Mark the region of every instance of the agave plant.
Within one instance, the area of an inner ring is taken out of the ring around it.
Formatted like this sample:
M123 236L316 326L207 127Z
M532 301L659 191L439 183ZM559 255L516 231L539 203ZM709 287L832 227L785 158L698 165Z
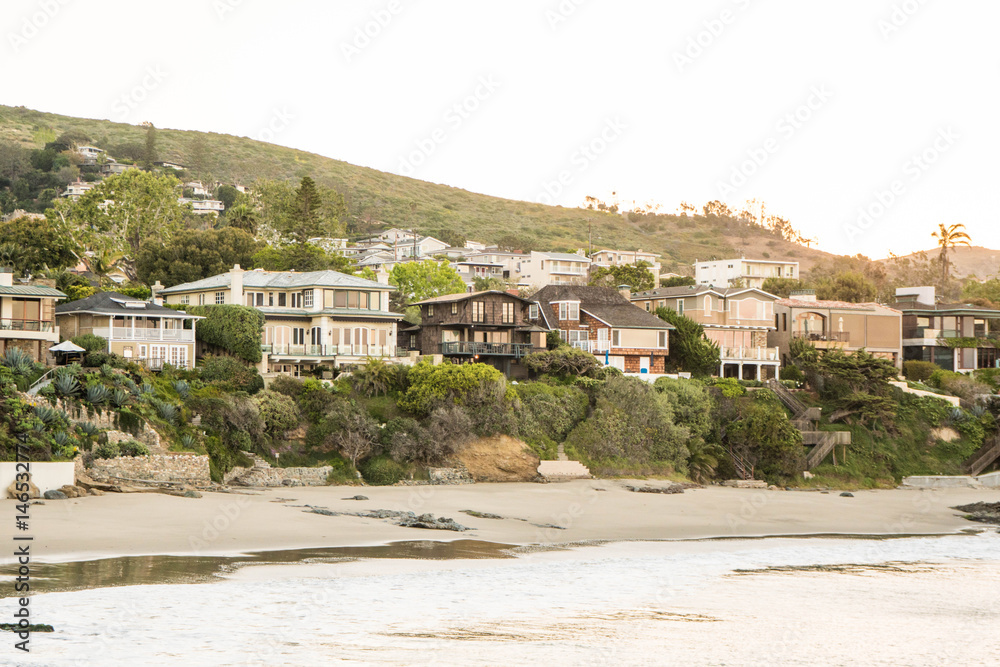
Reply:
M123 379L121 383L123 387L133 395L138 397L139 393L139 389L135 382L130 378L123 376Z
M52 383L53 388L58 395L64 397L76 397L80 392L80 384L74 376L68 373L57 374Z
M97 406L105 403L109 400L110 393L105 385L97 384L87 385L85 396L86 401L92 405Z
M61 447L65 447L70 441L69 434L65 431L58 431L53 434L53 439L56 444Z
M108 399L112 406L116 408L120 408L128 404L129 400L129 393L123 389L119 388L115 388L110 394Z
M78 425L78 429L82 435L88 438L94 438L98 436L101 430L96 425L91 422L83 422Z
M178 410L176 405L165 401L156 401L154 404L161 418L169 424L174 424L178 416Z
M32 409L35 415L43 424L48 425L52 424L58 421L63 414L60 410L45 406L36 406Z
M180 441L183 447L188 450L192 449L196 446L197 442L196 438L190 434L186 434L180 437Z
M100 372L101 376L107 379L111 379L114 375L114 370L109 364L105 363L100 366Z
M0 365L4 366L11 370L15 375L26 375L30 374L34 366L34 361L31 356L21 349L16 347L10 347L0 357Z
M174 381L172 385L175 391L177 392L181 399L185 400L189 397L190 393L190 387L189 383L183 380L177 380L179 381Z
M46 424L39 420L35 420L32 425L31 429L33 433L39 434L43 433L47 428Z
M142 384L140 390L140 394L145 395L153 395L155 391L154 386L150 383L146 382Z

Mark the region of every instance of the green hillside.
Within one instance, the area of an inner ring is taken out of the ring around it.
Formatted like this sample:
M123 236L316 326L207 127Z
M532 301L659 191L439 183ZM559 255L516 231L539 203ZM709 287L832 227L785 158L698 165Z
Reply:
M664 270L690 274L694 260L740 254L797 259L807 270L814 261L830 255L778 239L765 229L742 226L732 219L709 216L685 217L670 215L625 216L592 210L556 207L489 196L361 167L315 154L229 135L157 128L157 157L191 166L198 178L247 185L259 178L296 180L309 174L318 184L338 189L349 203L350 229L359 234L383 225L413 227L430 234L452 234L491 243L513 235L522 249L574 250L588 245L588 223L592 226L594 248L641 249L662 253ZM15 142L29 148L40 148L66 131L84 135L101 148L144 143L146 128L108 121L77 118L0 105L0 142Z

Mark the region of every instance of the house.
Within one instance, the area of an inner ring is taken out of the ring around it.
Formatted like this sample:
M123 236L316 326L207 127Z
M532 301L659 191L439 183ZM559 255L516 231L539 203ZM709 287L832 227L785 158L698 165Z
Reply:
M84 299L61 304L54 311L62 334L68 339L88 333L100 336L108 342L105 352L113 353L144 365L153 370L160 370L166 364L181 368L193 367L195 356L195 323L200 317L171 309L150 301L145 301L114 292L100 292Z
M96 165L105 151L102 149L92 146L77 146L76 149L77 153L83 158L83 165Z
M347 248L348 239L344 238L322 237L308 238L308 243L318 246L328 252L342 254L341 251Z
M592 261L581 253L577 254L532 251L526 260L520 261L520 273L519 284L526 286L541 288L547 285L560 285L585 284Z
M121 174L130 169L136 169L136 165L120 163L109 157L106 162L100 165L100 173L106 177L109 176Z
M229 272L192 282L165 288L154 286L155 294L163 297L168 304L212 305L217 304L237 304L257 308L265 317L262 345L263 356L259 367L262 372L290 374L297 377L321 368L363 363L368 357L396 357L397 324L403 316L389 311L389 294L394 288L386 283L373 281L333 271L295 272L245 271L236 265Z
M182 171L187 168L183 165L175 162L163 161L154 161L154 166L163 169L172 169Z
M609 250L605 249L591 254L592 267L608 267L625 265L634 266L640 262L644 262L649 265L649 270L654 279L654 285L660 276L661 266L659 260L660 254L645 252L640 249L636 251Z
M721 287L737 286L762 288L764 281L769 278L799 279L799 262L763 260L740 258L710 261L696 261L694 265L695 269L695 280L697 284Z
M26 212L22 209L16 209L11 213L6 215L0 216L0 222L4 223L11 222L24 218L30 220L45 220L46 218L45 214L41 213Z
M526 371L519 361L526 355L546 348L546 329L532 324L528 317L532 302L510 293L501 291L482 291L470 293L446 295L428 299L412 304L420 307L421 325L404 330L401 336L408 338L406 347L426 355L441 354L456 361L473 361L492 365L509 376L525 377Z
M559 331L561 337L574 347L593 353L602 364L612 366L631 373L664 373L669 349L669 331L672 326L631 303L626 289L624 293L605 287L574 285L549 285L539 290L531 298L535 303L529 310L529 320L550 331Z
M901 311L875 303L852 303L839 301L817 300L813 290L792 291L790 298L776 300L774 307L774 330L768 334L768 345L779 347L783 365L789 363L791 358L791 340L804 339L820 349L840 349L846 352L852 352L863 348L873 355L892 361L897 367L901 367L902 360Z
M494 278L504 280L504 265L484 260L480 258L474 258L452 263L453 267L467 284L472 284L476 278Z
M505 252L494 249L485 250L481 252L470 252L465 255L466 259L472 261L486 261L492 264L498 264L503 266L503 273L502 278L516 282L520 281L521 275L522 262L530 259L530 255L521 253Z
M671 309L703 325L706 338L716 343L720 350L719 376L751 380L765 380L776 376L780 363L779 348L767 344L768 333L774 329L774 305L779 297L755 288L721 288L700 285L653 289L631 295L631 302L649 312L662 307Z
M970 372L977 369L1000 367L1000 356L996 347L997 332L991 330L990 321L1000 319L1000 310L982 307L966 303L936 303L934 286L897 289L894 307L902 312L902 343L904 360L920 360L932 362L944 369L957 372Z
M48 358L48 349L60 342L60 331L57 325L54 310L56 301L67 296L53 287L39 284L14 284L13 275L10 270L0 268L0 354L11 348L21 348L36 361L44 363Z
M449 247L449 244L435 238L427 236L423 236L399 241L394 244L392 249L395 259L430 257Z
M475 251L482 251L486 249L486 245L483 243L471 240L466 240L464 247L467 249Z
M87 192L94 188L97 184L88 182L77 180L67 185L66 189L60 196L64 198L69 198L74 200L78 199Z
M191 190L193 197L207 198L209 194L209 190L199 181L191 181L183 184L183 188L186 190Z
M219 200L203 199L197 199L181 197L177 201L182 205L190 205L193 213L198 215L213 214L218 214L224 211L225 207L223 202Z

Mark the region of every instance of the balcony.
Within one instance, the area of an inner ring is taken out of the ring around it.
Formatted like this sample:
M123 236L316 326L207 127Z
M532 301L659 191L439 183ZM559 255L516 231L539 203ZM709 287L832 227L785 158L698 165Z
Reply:
M915 327L910 329L904 330L902 338L907 339L918 339L933 340L949 338L957 338L962 336L958 330L948 329L936 329L928 327Z
M850 333L841 331L835 332L811 332L793 331L791 334L792 338L798 338L807 340L810 342L825 342L848 343L850 340Z
M15 319L0 319L0 332L6 331L25 332L32 332L49 333L54 331L54 322L50 321Z
M611 348L611 344L609 340L578 340L570 343L573 348L596 354L608 352Z
M726 347L724 346L720 348L720 357L723 362L728 361L772 361L777 362L779 358L778 348L762 347Z
M532 352L534 348L531 344L459 341L442 343L442 354L449 356L472 356L477 355L523 357Z
M275 356L281 356L305 358L330 358L338 356L375 357L393 356L397 349L391 346L367 345L298 345L278 344L268 345L261 345L262 352Z
M110 341L125 341L182 342L189 343L195 341L195 331L186 329L140 328L133 329L129 327L115 327L111 329L105 328L94 329L93 333Z
M153 371L162 371L164 366L169 365L174 368L180 368L184 369L192 367L192 363L187 360L173 360L162 358L137 358L139 359L131 359L146 368Z

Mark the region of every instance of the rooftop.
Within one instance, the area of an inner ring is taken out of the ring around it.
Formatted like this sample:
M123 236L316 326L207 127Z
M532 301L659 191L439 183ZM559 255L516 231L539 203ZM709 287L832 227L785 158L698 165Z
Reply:
M610 326L627 328L672 329L671 325L633 304L619 292L611 288L592 286L560 285L549 285L536 292L532 298L535 302L548 304L564 301L578 301L582 310ZM542 309L547 323L551 313L546 309Z
M89 297L57 306L55 310L56 314L91 313L111 315L152 316L191 319L202 319L199 317L159 305L114 292L100 292Z
M330 270L307 272L276 272L257 270L243 272L243 289L251 288L288 289L315 287L333 287L386 290L394 288L390 285ZM226 288L231 287L232 271L192 282L180 284L161 290L160 294L165 294Z

